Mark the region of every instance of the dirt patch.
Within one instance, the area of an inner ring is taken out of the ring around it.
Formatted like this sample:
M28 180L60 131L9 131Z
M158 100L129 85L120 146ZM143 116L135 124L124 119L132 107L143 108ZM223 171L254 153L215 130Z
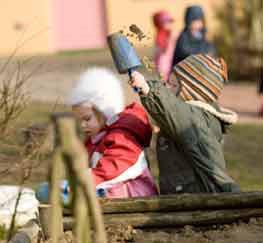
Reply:
M259 218L257 219L253 218L247 223L241 222L230 225L215 225L208 228L203 228L187 226L183 228L177 229L160 229L144 230L134 229L130 226L125 225L113 226L107 227L108 242L111 243L263 243L263 218ZM72 234L73 233L69 231L64 233L63 242L71 243L76 242ZM42 243L48 243L47 241Z
M251 219L249 223L240 223L231 225L217 226L213 226L209 229L201 228L196 228L189 226L187 226L180 230L149 231L138 231L134 238L134 242L139 243L203 243L263 243L263 219Z
M215 225L211 227L207 228L202 228L187 226L182 229L144 230L133 230L129 227L128 234L124 234L124 238L120 238L122 234L118 234L120 236L116 241L116 238L111 238L111 235L109 233L109 242L114 243L120 242L149 243L216 243L263 243L263 218L256 219L254 218L247 223L241 222L235 224L229 225ZM119 227L118 233L122 230Z
M169 230L157 231L142 231L138 230L134 237L134 242L139 243L203 243L263 243L263 219L252 219L247 223L240 222L239 224L213 226L209 228L199 228L187 226L182 229L173 229Z

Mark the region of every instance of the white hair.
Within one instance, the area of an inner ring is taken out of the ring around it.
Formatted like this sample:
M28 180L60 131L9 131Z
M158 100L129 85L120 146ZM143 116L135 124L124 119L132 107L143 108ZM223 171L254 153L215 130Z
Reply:
M88 68L88 70L82 74L76 84L71 91L69 98L69 105L73 106L78 105L82 103L87 102L93 105L108 119L122 111L124 108L124 98L122 86L120 81L109 69L98 67Z

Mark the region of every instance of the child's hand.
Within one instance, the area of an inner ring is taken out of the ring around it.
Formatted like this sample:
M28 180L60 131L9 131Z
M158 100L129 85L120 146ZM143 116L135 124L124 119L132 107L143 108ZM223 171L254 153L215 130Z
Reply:
M143 75L140 73L136 71L134 71L131 75L131 79L129 80L129 84L134 88L139 89L142 94L147 95L149 92L150 88Z

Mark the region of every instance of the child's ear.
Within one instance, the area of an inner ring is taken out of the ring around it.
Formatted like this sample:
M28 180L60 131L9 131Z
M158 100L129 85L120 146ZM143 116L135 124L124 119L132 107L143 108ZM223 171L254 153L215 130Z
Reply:
M176 77L178 76L174 73L173 72L170 76L168 83L167 81L167 86L172 89L172 90L177 97L180 94L182 86L181 82L179 78Z

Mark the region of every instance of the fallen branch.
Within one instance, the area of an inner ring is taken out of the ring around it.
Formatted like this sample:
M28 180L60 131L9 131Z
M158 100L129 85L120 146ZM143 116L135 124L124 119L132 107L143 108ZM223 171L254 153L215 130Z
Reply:
M211 209L229 209L246 208L263 207L263 191L259 192L252 192L230 193L206 194L183 194L164 196L145 198L114 199L105 199L101 200L101 203L104 213L128 213L151 212L158 212L177 211L198 210L202 209L206 210Z
M158 212L154 213L141 213L119 214L108 214L104 215L104 221L106 225L115 225L119 224L130 225L136 228L161 227L181 227L187 225L201 226L215 224L227 224L235 222L239 220L246 220L252 217L263 217L263 208L254 208L252 209L244 209L222 210L204 211L182 212L176 212L162 213ZM71 230L74 222L73 218L69 216L63 218L63 224L65 230Z

